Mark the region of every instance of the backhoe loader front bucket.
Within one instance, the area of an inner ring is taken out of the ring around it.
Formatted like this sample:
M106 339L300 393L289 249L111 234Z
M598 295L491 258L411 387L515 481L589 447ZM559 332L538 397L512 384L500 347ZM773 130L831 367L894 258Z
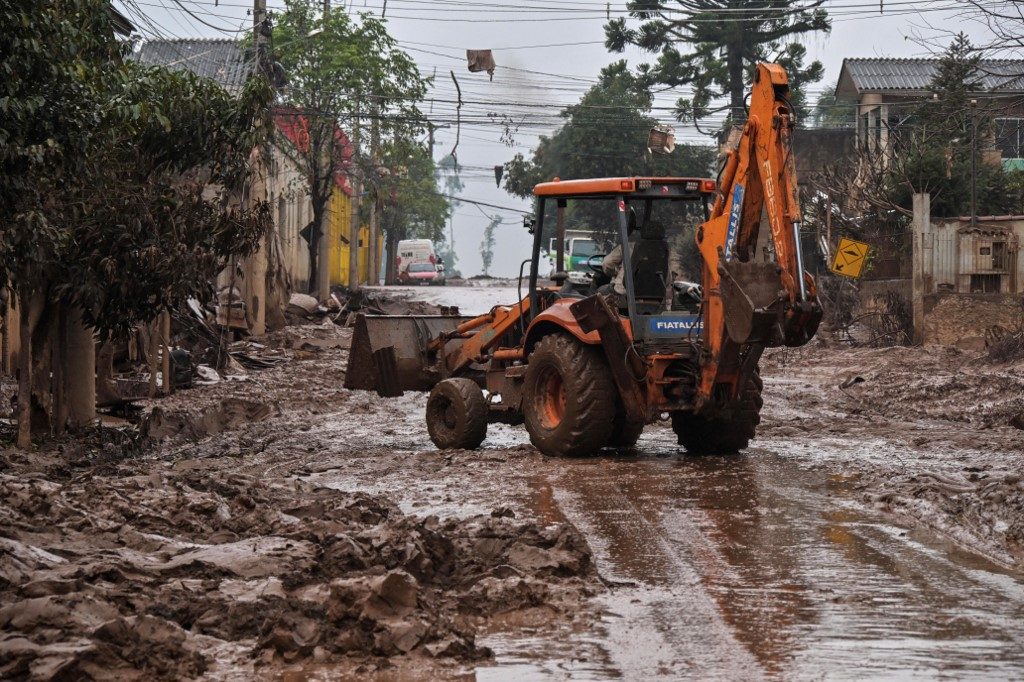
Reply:
M392 397L402 395L403 391L428 391L443 378L438 363L438 353L429 348L430 342L443 334L453 332L463 322L472 318L457 316L380 316L359 314L356 319L344 386L349 389L373 390L382 396ZM460 346L463 340L456 338L445 344L445 352L452 352Z
M767 346L777 346L783 343L783 289L777 264L767 262L743 262L734 260L721 262L719 266L721 294L725 313L726 329L731 340L740 344L755 343Z

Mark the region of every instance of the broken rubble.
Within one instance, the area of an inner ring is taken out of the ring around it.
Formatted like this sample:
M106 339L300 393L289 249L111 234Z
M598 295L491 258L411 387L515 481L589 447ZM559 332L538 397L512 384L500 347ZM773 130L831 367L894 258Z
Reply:
M432 657L475 660L491 652L475 644L475 627L468 618L543 605L554 610L577 604L594 578L589 548L565 526L544 526L487 515L462 520L406 517L386 499L319 488L293 479L285 486L242 475L218 476L184 465L155 476L97 476L77 482L25 484L10 476L0 476L0 511L11 527L36 528L43 513L48 527L21 538L3 540L11 560L0 583L0 629L0 676L7 677L39 668L79 677L110 671L120 677L178 678L203 674L220 644L246 648L260 665L352 655L389 656L420 652Z

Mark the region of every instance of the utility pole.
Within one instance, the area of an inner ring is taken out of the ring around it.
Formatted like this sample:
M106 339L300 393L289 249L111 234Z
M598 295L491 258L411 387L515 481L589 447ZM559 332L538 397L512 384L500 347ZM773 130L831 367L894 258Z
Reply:
M357 92L355 100L356 110L353 117L353 147L352 162L354 170L352 177L352 199L351 203L352 211L350 227L349 246L348 281L350 289L354 290L358 288L359 269L358 264L360 223L359 210L362 188L359 145L360 141L360 116L361 94Z
M379 126L380 110L379 103L375 100L372 110L371 135L371 147L370 154L373 171L374 187L374 198L371 208L369 230L369 241L367 253L367 273L368 283L372 286L378 285L379 275L378 237L380 230L380 214L382 206L382 198L380 189L379 156L379 139L380 133Z
M977 99L970 99L971 125L971 226L976 228L977 222L976 191L977 155Z
M259 49L267 47L268 42L268 36L264 35L263 26L266 19L266 0L254 0L253 17L254 43L257 49L257 57L261 69L264 65L263 60L264 53Z
M263 234L261 238L257 250L242 261L243 282L241 287L250 334L258 335L266 332L266 276L268 267L267 252L268 240L273 238L273 234ZM253 9L253 27L257 64L260 73L272 83L272 77L269 58L269 46L271 35L267 13L266 0L254 0ZM243 194L243 202L251 205L267 199L267 148L256 149L253 173Z

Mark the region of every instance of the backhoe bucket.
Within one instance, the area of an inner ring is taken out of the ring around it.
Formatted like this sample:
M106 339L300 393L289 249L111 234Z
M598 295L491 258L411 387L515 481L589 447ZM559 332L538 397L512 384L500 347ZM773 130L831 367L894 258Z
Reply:
M783 289L777 264L766 262L743 262L734 260L721 262L719 268L721 279L720 284L727 332L731 340L739 344L756 343L766 346L777 346L782 344L783 301Z
M438 366L438 353L429 349L429 343L443 334L453 332L463 322L472 318L457 316L380 316L359 314L356 319L344 386L349 389L374 390L381 396L392 397L402 395L403 391L428 391L443 377ZM462 339L452 339L445 346L445 352L453 352L462 344Z

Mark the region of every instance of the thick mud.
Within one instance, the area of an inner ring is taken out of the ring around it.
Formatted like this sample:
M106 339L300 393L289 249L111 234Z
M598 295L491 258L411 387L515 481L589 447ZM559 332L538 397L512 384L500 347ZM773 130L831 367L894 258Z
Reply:
M144 428L152 441L131 453L69 441L62 449L30 453L4 452L0 481L0 677L6 679L153 679L275 677L295 668L314 676L361 675L390 670L396 657L417 677L460 674L495 655L477 636L486 627L590 618L585 602L601 589L586 540L571 525L522 519L498 498L461 517L404 514L386 495L341 490L317 483L309 474L345 452L346 431L387 430L363 397L340 390L348 331L326 326L291 329L273 343L297 348L290 364L159 400ZM349 429L315 435L325 413L344 416ZM373 447L380 458L390 455L379 444L349 439L347 444ZM295 337L321 340L316 344L286 342Z
M5 450L0 460L0 677L18 679L622 679L776 679L938 676L1003 679L1024 676L1024 488L1019 477L1024 457L1018 418L1024 408L1021 365L991 365L968 353L944 348L861 350L820 347L769 354L763 362L766 403L759 435L743 455L697 459L683 453L665 424L648 426L636 449L575 460L549 460L533 449L523 428L492 424L481 450L439 452L427 439L421 393L390 400L342 388L350 331L328 323L287 328L252 350L288 358L273 369L245 372L153 403L143 430L150 440L90 438L59 442L29 453ZM466 311L489 308L498 287L481 299L463 291Z
M778 352L767 359L766 418L757 440L813 460L816 466L834 469L855 477L855 488L865 503L927 526L1009 567L1024 567L1024 431L1024 362L992 365L981 354L943 347L837 350L819 346L798 351Z

